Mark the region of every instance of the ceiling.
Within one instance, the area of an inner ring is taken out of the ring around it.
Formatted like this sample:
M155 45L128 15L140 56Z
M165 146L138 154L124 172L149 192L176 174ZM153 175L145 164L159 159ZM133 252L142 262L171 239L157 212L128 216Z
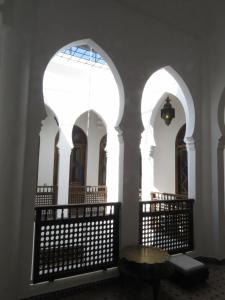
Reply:
M156 0L114 0L122 5L127 7L129 9L135 11L140 14L153 18L170 26L174 26L179 29L193 35L198 36L207 35L211 28L215 13L218 10L225 9L225 4L223 0Z

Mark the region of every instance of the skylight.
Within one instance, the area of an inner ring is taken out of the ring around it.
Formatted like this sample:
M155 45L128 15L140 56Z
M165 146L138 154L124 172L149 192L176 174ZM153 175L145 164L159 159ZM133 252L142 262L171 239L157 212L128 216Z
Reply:
M77 46L72 46L68 48L65 48L57 53L57 56L70 60L83 63L88 64L95 66L101 67L102 66L107 66L107 64L103 58L102 59L101 55L94 50L89 48L88 46L83 46L75 47Z

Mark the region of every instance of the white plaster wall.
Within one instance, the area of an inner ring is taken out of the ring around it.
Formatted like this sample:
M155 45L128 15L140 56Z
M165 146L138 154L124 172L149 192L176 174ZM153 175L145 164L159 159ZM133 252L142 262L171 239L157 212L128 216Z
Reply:
M99 159L99 148L101 139L106 133L106 129L103 122L99 116L95 113L93 111L89 111L84 114L77 119L75 123L78 126L86 133L87 137L87 162L86 181L86 185L90 185L94 186L98 185L98 181Z
M49 110L46 111L48 111L48 115L44 121L41 129L40 136L39 160L38 171L38 185L53 185L53 176L54 164L55 142L55 138L57 133L59 129L57 124L54 118L54 115L49 112Z
M163 102L158 111L156 115L155 121L153 126L154 130L154 135L156 147L154 151L154 186L157 191L164 192L175 193L175 143L177 134L182 125L184 125L185 121L185 117L184 110L179 100L170 94L171 104L175 109L175 119L172 120L171 125L167 126L161 117L161 109L165 103Z

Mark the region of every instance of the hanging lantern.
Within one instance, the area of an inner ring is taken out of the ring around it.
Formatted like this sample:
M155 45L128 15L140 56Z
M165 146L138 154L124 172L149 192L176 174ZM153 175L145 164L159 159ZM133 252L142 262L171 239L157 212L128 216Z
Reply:
M161 110L161 117L165 122L167 126L170 125L171 122L174 117L175 119L175 110L172 106L170 102L171 100L168 96L165 101L166 102Z

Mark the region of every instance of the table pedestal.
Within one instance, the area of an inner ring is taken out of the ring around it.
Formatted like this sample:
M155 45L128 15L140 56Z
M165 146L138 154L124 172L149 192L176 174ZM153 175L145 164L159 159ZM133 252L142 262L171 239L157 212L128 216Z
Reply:
M121 258L118 265L121 278L123 282L127 282L131 286L135 286L136 290L140 289L143 283L148 283L152 286L153 292L154 300L157 300L158 298L160 287L160 280L168 277L172 274L174 270L170 263L168 262L169 256L167 252L157 248L149 247L135 246L124 248L124 250L121 253Z

